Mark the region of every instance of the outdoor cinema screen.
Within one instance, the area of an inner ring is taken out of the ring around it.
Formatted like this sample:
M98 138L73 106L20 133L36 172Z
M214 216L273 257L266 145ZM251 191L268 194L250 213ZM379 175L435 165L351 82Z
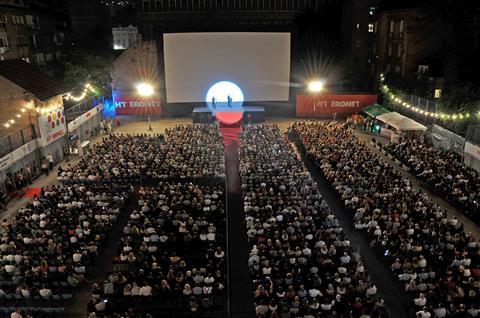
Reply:
M246 101L287 101L289 97L290 65L290 33L226 32L228 33L170 33L164 34L164 60L167 103L196 103L206 101L208 91L216 84L221 84L214 87L223 87L222 83L234 83L241 91L241 97Z

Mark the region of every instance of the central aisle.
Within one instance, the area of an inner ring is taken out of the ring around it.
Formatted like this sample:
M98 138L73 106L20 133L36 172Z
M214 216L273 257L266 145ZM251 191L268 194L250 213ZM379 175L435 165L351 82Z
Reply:
M243 205L240 175L239 171L238 140L241 133L241 127L236 128L221 128L224 139L225 147L226 194L227 202L227 224L228 236L227 243L229 262L228 266L229 274L229 308L230 318L248 318L255 317L253 306L254 301L252 284L247 264L249 251L246 231L245 228L245 215Z

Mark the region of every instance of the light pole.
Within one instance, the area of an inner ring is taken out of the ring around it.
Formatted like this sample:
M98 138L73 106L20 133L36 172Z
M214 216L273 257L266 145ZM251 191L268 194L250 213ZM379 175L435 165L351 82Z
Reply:
M314 105L313 109L315 113L316 110L316 98L317 94L321 92L323 89L324 85L324 81L318 80L313 80L315 81L311 81L308 85L308 89L312 94L313 92L314 100Z

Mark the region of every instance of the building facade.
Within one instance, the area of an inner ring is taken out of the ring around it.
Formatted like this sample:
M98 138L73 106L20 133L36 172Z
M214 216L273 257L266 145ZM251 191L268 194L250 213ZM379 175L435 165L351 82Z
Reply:
M375 59L372 51L375 41L375 34L377 26L375 23L375 15L379 6L379 0L365 0L361 1L355 0L347 0L344 5L342 20L343 47L346 53L345 58L344 71L349 81L348 85L352 91L370 91L374 89L372 79L374 72Z
M113 45L113 50L122 50L126 49L133 44L139 40L138 30L136 26L129 25L128 27L124 27L120 26L116 27L112 27Z
M72 33L72 49L82 49L100 51L109 51L112 46L112 34L110 14L110 9L100 1L96 0L68 0L69 5Z
M0 60L13 59L22 59L37 66L52 76L58 74L60 67L60 61L62 60L69 43L69 30L68 9L64 0L54 0L46 1L32 0L28 1L24 0L0 0Z
M375 41L371 49L371 53L374 57L373 73L373 77L378 79L381 73L403 79L413 78L418 76L431 74L437 76L438 71L432 72L434 68L438 69L438 59L433 58L435 54L441 47L441 41L433 34L427 39L419 35L415 28L415 19L417 19L417 10L413 8L409 9L403 9L379 11L376 15L375 28Z

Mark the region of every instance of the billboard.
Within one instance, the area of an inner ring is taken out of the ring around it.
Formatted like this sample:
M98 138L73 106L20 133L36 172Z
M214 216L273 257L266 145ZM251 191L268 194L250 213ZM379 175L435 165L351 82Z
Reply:
M345 117L352 114L361 112L363 108L377 102L377 95L372 94L368 95L361 94L347 95L321 94L312 94L308 95L297 95L296 100L296 117L318 118L339 117Z
M155 97L151 98L134 97L126 96L117 96L113 102L115 109L115 115L133 115L140 116L161 115L161 103L160 99Z
M38 121L41 138L42 142L42 146L46 146L51 143L60 138L66 134L66 120L63 107L52 110L52 111L38 117Z

